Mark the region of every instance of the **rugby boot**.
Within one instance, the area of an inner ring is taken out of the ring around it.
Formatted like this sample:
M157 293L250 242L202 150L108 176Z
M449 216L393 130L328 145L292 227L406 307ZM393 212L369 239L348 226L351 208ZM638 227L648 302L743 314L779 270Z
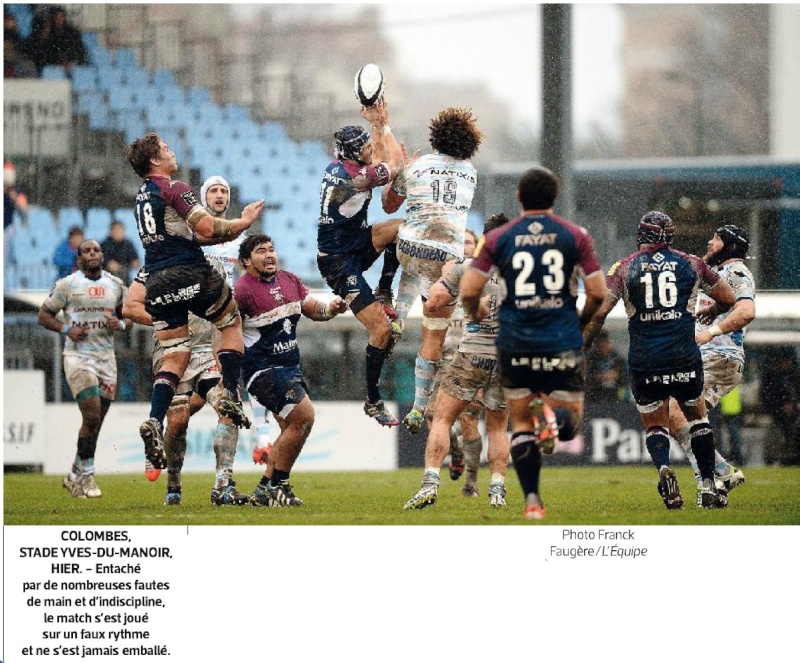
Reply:
M235 483L232 479L227 486L221 487L214 487L211 492L210 499L212 505L220 506L227 505L241 506L250 503L250 495L238 491L235 487Z
M153 482L157 481L160 476L161 469L156 468L151 464L149 460L146 460L145 467L145 475L149 482Z
M269 456L274 445L270 443L264 447L258 447L254 448L252 455L252 459L255 464L267 464Z
M166 462L164 450L161 424L154 418L150 418L140 425L139 433L144 445L144 450L147 461L151 464L154 469L164 469L166 466Z
M421 429L424 419L424 413L416 407L413 407L411 411L404 418L403 422L407 430L412 434L418 433Z
M731 465L728 473L723 475L716 476L715 481L717 489L725 489L726 494L745 483L745 476L741 470Z
M399 421L388 411L384 402L381 400L371 404L369 401L365 401L364 407L364 411L366 415L376 420L380 425L388 427L394 427L399 425Z
M546 516L546 510L537 494L531 493L526 498L526 506L522 516L527 520L543 520Z
M239 428L244 428L249 429L251 426L251 422L245 413L242 407L242 403L227 390L223 390L223 395L220 400L218 412L220 416L230 419L233 425Z
M724 490L718 490L712 479L704 479L702 488L700 491L700 498L698 501L701 508L706 509L719 509L726 508L728 504L727 494Z
M95 480L95 474L89 474L83 475L80 480L84 494L88 498L98 498L102 496L102 493Z
M664 465L659 472L659 482L657 486L659 494L662 498L667 509L674 510L683 508L683 498L681 494L675 474L668 466Z
M439 477L434 474L425 473L420 489L416 492L414 496L407 501L402 510L418 509L422 509L435 504L438 496L439 481Z
M266 491L273 503L273 506L284 507L290 507L303 506L304 502L293 493L293 487L286 481L282 481L273 486L271 482L266 486Z
M537 444L543 454L552 454L559 439L558 427L556 420L556 416L551 407L544 402L542 398L534 398L529 405L529 409L534 419L535 428L534 433L537 439Z
M503 483L490 483L488 491L489 501L490 506L495 507L506 507L507 505L505 500L506 494L506 487Z
M62 480L62 486L70 492L73 498L82 499L88 498L84 491L80 476L75 479L71 479L69 474Z

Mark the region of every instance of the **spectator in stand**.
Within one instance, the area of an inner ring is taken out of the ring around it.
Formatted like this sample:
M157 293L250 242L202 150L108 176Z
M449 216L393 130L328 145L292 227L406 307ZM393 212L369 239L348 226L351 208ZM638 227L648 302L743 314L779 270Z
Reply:
M62 278L67 276L77 270L77 260L79 247L84 240L84 234L83 229L79 226L74 226L69 229L68 237L58 244L53 254L52 261L57 269L57 278Z
M56 6L50 8L34 19L34 27L28 42L28 50L41 73L44 66L51 65L58 65L63 67L68 71L72 66L87 64L88 60L85 48L82 41L80 30L68 22L65 10L61 7Z
M765 461L769 464L777 462L784 465L793 465L800 464L800 410L798 404L800 400L800 373L795 349L791 347L782 347L767 356L766 367L762 376L760 388L761 403L765 411L771 415L773 425L770 429L765 446Z
M591 402L597 401L612 402L625 400L628 387L628 377L626 361L613 347L610 336L604 329L598 333L594 343L587 356L586 398Z
M126 285L130 285L131 280L130 275L131 270L138 269L141 265L137 252L131 240L125 237L125 226L121 221L115 220L110 224L109 235L101 244L102 249L105 260L104 269L121 279Z
M19 32L17 21L11 13L4 11L4 78L38 78L38 69L27 53L25 44Z
M15 213L19 214L22 219L26 221L27 213L27 196L16 188L16 172L14 164L10 161L6 161L3 168L4 190L4 256L5 264L8 264L10 252L11 242L16 230L14 223L14 217Z

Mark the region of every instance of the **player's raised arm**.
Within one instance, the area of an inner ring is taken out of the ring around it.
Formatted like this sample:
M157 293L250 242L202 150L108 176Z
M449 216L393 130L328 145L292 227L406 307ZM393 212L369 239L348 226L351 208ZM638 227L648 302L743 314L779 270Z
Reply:
M264 199L249 204L243 209L241 218L232 220L216 217L203 210L202 214L198 214L196 219L190 217L187 221L198 237L206 239L221 238L227 241L235 239L252 225L258 218L265 204Z

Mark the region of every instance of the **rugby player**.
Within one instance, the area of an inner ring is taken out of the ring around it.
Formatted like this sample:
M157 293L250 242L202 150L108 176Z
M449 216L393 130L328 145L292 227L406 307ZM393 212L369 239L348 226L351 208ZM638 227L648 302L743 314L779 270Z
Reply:
M450 455L449 468L450 478L455 481L466 471L465 485L462 492L466 496L478 496L476 483L482 448L482 440L477 424L483 408L480 392L462 413L450 430ZM443 370L454 358L462 335L464 324L464 313L460 301L452 298L440 279L431 289L428 300L433 310L446 306L452 307L442 350L442 357L425 413L425 417L429 430L433 422L438 392ZM477 243L477 235L470 229L466 229L464 241L464 260L471 258ZM447 271L458 261L452 260L443 267L442 275L446 277Z
M534 520L545 519L546 511L540 495L541 452L552 453L559 438L571 440L580 429L583 416L585 362L582 350L582 330L603 301L606 289L592 237L586 230L552 213L559 189L559 179L547 168L537 167L525 172L520 178L516 194L522 210L521 216L487 234L480 240L471 264L461 281L461 296L467 318L479 321L484 313L480 309L481 292L496 265L507 287L507 295L500 309L500 329L496 341L501 378L512 424L511 455L526 501L524 518ZM581 312L577 311L578 280L583 282L587 298Z
M722 310L709 298L699 293L695 339L700 346L704 377L704 397L707 411L719 405L720 399L742 382L745 354L743 345L746 328L755 318L755 285L753 275L744 263L750 246L747 230L729 223L718 228L710 241L703 260L733 288L736 302L730 310ZM702 488L702 480L696 459L691 450L690 426L673 399L670 403L670 433L679 442L689 458L698 483L698 496ZM720 483L727 493L745 482L744 474L716 450L714 471L718 487Z
M246 345L243 366L243 379L248 393L273 413L281 430L269 456L264 474L251 497L251 505L269 507L300 506L304 503L295 495L289 482L291 470L313 426L314 410L300 367L300 358L296 334L297 323L301 315L317 321L329 320L347 310L347 304L339 297L326 304L311 297L306 287L298 276L278 268L278 257L271 238L263 234L252 234L240 245L239 258L246 271L235 283L234 291L243 319Z
M131 143L126 153L133 169L143 180L134 204L139 234L145 250L145 264L147 268L146 310L152 317L156 336L164 347L164 365L155 377L149 418L140 426L140 435L144 443L146 457L155 468L164 468L163 420L190 359L188 316L189 311L214 323L221 332L219 356L223 386L219 409L238 427L249 427L249 422L241 407L237 386L243 354L243 341L240 318L229 286L207 261L196 237L234 239L255 222L264 206L264 200L246 205L241 218L230 221L213 216L198 202L192 190L186 183L171 179L178 169L175 155L157 133L151 132Z
M230 187L226 179L218 175L212 175L201 185L200 196L201 204L214 216L220 218L227 218L227 212L230 201ZM231 287L239 275L238 260L239 248L247 233L243 233L235 239L230 241L214 240L214 244L204 240L200 240L205 253L220 260L224 267L227 282ZM256 429L256 442L252 457L259 462L263 462L270 449L268 411L254 399L248 398L252 414L252 420ZM238 435L238 429L233 433Z
M166 428L163 435L163 441L167 473L167 483L164 504L171 507L181 504L182 498L181 474L186 452L189 419L208 402L218 414L219 420L215 430L213 446L216 458L216 475L210 498L213 505L246 505L250 496L236 490L233 478L233 465L238 439L238 431L229 418L220 413L219 407L222 394L221 377L214 351L219 334L213 324L189 312L190 347L191 357L166 413ZM146 311L146 289L147 271L143 268L139 272L131 287L122 312L133 321L146 326L153 326L152 318ZM152 361L154 374L158 374L164 363L165 356L163 344L155 337ZM146 477L153 482L159 478L160 470L147 463ZM209 258L219 273L225 273L222 263L214 258Z
M700 288L718 305L727 310L735 301L732 287L698 257L672 248L675 226L670 216L651 210L640 219L636 235L637 251L613 265L606 276L608 292L602 305L584 331L584 338L588 349L609 313L621 298L625 306L630 337L628 361L632 392L646 432L646 447L659 474L658 491L667 509L683 508L683 499L674 471L670 468L669 401L673 397L688 422L690 444L697 461L702 480L699 503L702 508L713 509L727 507L726 491L717 489L714 480L714 436L708 421L703 394L703 364L695 336L695 304Z
M391 212L406 201L406 217L398 232L398 258L402 267L396 309L399 320L403 323L418 294L423 297L422 343L415 362L415 391L413 409L404 417L404 424L411 433L417 433L421 428L439 362L452 308L433 310L426 304L431 287L441 277L444 264L450 260L464 258L464 238L468 213L471 206L477 182L477 171L470 161L480 146L483 137L470 110L459 108L445 108L430 121L430 142L433 152L414 159L405 167L401 182L385 188L387 211Z
M395 156L397 152L388 145L397 144L388 125L388 110L384 99L371 106L361 108L361 115L371 123L372 134L361 126L344 126L335 133L335 158L325 169L321 186L317 243L318 251L317 262L320 273L334 293L345 301L355 316L368 331L369 339L366 348L366 388L365 413L384 426L397 426L399 422L387 409L380 393L380 377L383 365L401 331L401 325L390 318L396 317L390 302L391 285L399 265L395 251L397 232L401 219L390 219L370 226L366 220L373 189L393 182L402 165ZM385 251L382 272L377 290L384 301L379 301L362 275L377 259ZM404 147L399 158L403 161L406 157Z
M451 362L442 369L434 416L426 444L425 469L420 490L405 504L404 509L420 509L436 503L440 481L439 470L450 448L450 432L457 418L465 411L481 391L489 443L488 456L491 478L488 493L490 507L506 507L505 479L510 447L507 435L508 412L500 381L495 343L499 327L498 310L504 294L504 288L495 267L481 294L482 305L486 310L485 315L479 323L473 322L466 325L457 350ZM443 288L451 298L458 298L461 278L469 266L469 260L460 260L448 270L446 275L432 287L429 302L433 303L439 299L437 290ZM504 215L497 215L488 220L484 231L488 232L508 221Z
M121 312L127 289L122 280L102 269L103 257L99 242L85 239L78 247L78 271L58 280L39 309L38 324L47 329L60 333L66 337L63 353L63 366L67 382L81 412L82 422L78 433L77 450L71 470L63 480L63 485L74 498L100 498L102 493L95 480L94 460L99 433L116 391L117 371L113 336L115 331L125 331L131 324ZM62 323L56 316L62 310L67 321Z

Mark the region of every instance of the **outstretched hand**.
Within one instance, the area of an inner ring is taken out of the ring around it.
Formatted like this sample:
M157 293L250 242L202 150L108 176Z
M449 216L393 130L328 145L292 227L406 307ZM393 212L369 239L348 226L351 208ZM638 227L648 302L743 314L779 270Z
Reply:
M360 111L362 116L365 120L369 121L371 125L378 126L385 126L388 122L388 107L383 97L370 106L361 106Z
M265 206L265 200L262 199L249 204L243 209L241 217L248 225L252 225L255 222Z

